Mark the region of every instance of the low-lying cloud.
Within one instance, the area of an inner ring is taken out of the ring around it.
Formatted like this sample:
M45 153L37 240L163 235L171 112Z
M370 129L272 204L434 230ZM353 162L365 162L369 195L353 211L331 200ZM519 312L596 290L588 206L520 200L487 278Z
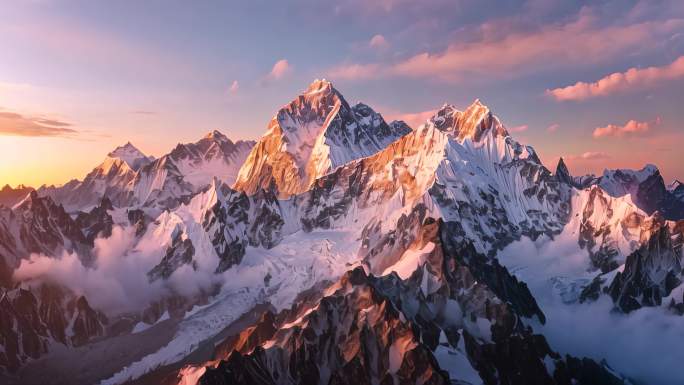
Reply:
M617 313L610 298L605 296L593 303L565 303L559 294L565 289L567 294L573 283L586 284L596 273L589 273L589 257L586 251L579 248L576 234L566 230L552 241L544 236L535 242L525 238L510 245L499 254L500 261L519 277L526 282L547 318L546 325L534 324L534 331L545 335L553 349L563 354L592 358L598 361L605 359L613 369L644 384L665 385L679 383L681 376L681 364L684 360L684 350L681 345L684 340L684 317L671 314L662 308L643 308L628 314Z
M155 239L145 239L137 240L134 227L114 226L111 237L96 239L93 251L96 259L93 267L85 267L76 253L65 253L58 257L33 254L28 260L24 260L14 274L15 281L26 281L30 284L35 283L48 282L63 285L79 295L84 295L92 306L110 315L139 311L145 308L151 303L172 294L177 294L187 297L191 297L203 290L208 290L217 278L209 268L205 269L200 263L200 270L195 271L188 265L181 267L167 280L157 280L151 283L146 273L162 260L165 247Z

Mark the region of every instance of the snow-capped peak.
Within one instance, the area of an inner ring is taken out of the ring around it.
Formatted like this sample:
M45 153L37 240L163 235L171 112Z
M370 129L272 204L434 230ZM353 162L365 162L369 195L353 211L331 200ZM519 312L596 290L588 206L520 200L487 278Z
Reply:
M304 93L306 95L327 92L336 92L331 82L330 82L325 79L315 79L307 88Z
M227 136L224 135L224 134L217 130L213 130L206 134L202 139L206 139L218 141L224 141L229 140Z
M431 125L440 130L448 133L459 141L461 141L467 138L477 143L491 128L494 135L507 136L508 134L504 127L495 116L491 114L489 108L476 99L470 106L463 111L458 110L456 107L450 104L444 104L426 124Z
M304 92L279 110L270 123L267 131L254 148L239 173L235 188L252 194L260 188L269 188L274 180L282 197L307 190L315 179L348 162L377 153L389 144L410 131L407 126L398 124L389 126L380 115L364 104L357 104L352 108L328 80L315 80Z
M131 169L136 170L144 164L149 163L150 159L130 142L123 145L118 147L107 155L108 158L119 159L127 163L127 164Z
M654 175L659 175L659 170L655 165L647 164L641 170L618 169L611 170L609 169L604 170L603 176L601 177L600 186L612 196L619 196L635 192L639 185Z
M681 182L681 181L674 179L668 186L668 190L673 191L684 190L684 183Z

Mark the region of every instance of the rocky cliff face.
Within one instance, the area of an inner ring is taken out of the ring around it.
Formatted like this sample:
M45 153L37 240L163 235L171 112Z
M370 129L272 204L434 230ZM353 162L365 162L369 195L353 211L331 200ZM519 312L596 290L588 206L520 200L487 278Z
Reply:
M10 371L16 371L22 363L46 353L51 344L58 343L69 346L79 346L96 337L104 336L107 319L103 314L92 309L84 297L75 295L64 288L58 286L45 284L37 288L19 288L8 290L2 289L0 296L0 342L4 348L0 355L0 366Z
M582 300L596 300L602 292L611 297L617 309L627 313L638 309L644 306L662 306L663 299L671 294L673 290L681 284L684 277L682 267L682 245L684 237L684 220L676 223L668 223L657 217L647 221L644 225L647 229L644 233L640 247L628 256L621 271L617 271L611 280L610 274L597 276L591 284L585 288L582 294Z

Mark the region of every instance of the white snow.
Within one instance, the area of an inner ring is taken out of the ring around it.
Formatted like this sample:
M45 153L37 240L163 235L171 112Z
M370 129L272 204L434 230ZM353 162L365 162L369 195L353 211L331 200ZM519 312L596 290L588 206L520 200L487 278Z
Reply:
M241 264L226 271L220 277L223 283L222 291L210 304L194 309L180 322L177 333L169 344L158 351L143 358L106 380L101 384L115 384L139 377L151 369L164 364L172 363L181 359L199 346L201 342L213 336L258 303L270 302L279 310L289 307L300 292L323 280L334 280L346 271L348 265L357 259L356 251L359 247L357 238L352 232L321 230L310 233L299 232L292 235L270 250L249 247ZM272 275L267 287L264 281L264 277L268 274Z
M428 254L434 250L435 244L432 242L428 242L423 248L415 250L416 249L407 249L398 261L394 265L387 267L381 275L387 275L395 271L401 279L408 279L413 273L424 261L424 256Z
M477 371L472 365L469 360L465 348L464 340L461 332L459 332L459 341L456 349L446 344L440 344L437 348L434 354L441 368L448 371L451 380L458 380L473 385L481 385L483 383Z
M155 323L151 324L146 323L142 321L138 322L133 329L131 333L134 334L142 332L159 323L166 320L170 319L169 311L165 311L163 314Z

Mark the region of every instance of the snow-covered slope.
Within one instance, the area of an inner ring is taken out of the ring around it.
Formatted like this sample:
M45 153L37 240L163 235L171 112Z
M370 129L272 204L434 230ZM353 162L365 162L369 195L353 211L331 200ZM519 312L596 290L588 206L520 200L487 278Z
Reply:
M153 157L149 157L144 154L138 149L129 142L124 145L118 147L107 155L108 158L114 159L118 159L123 161L133 170L137 170L141 167L149 163L154 160Z

